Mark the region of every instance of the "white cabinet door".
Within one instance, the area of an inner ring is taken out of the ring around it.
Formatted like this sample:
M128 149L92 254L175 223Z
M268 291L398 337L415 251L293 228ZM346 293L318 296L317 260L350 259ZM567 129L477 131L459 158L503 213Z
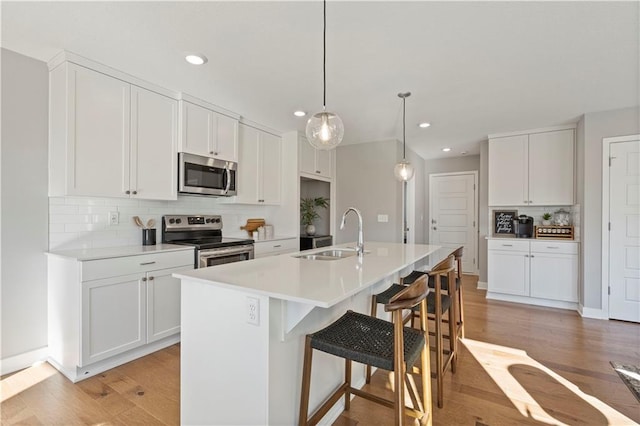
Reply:
M213 156L213 151L210 146L212 137L211 133L212 129L212 118L211 111L198 105L185 101L181 101L181 127L182 129L180 141L179 151L198 155L209 156Z
M332 178L332 159L334 150L316 150L316 173L324 177L328 178Z
M176 160L177 146L177 101L162 95L132 85L131 98L131 156L130 183L132 196L138 198L164 200L177 200L177 165Z
M281 138L246 125L239 125L239 156L237 178L237 195L234 202L248 204L279 204L281 199L282 142Z
M527 252L513 251L500 251L488 250L488 291L493 292L524 296L529 296L529 256Z
M180 280L171 276L171 274L190 268L192 269L193 265L189 265L184 268L177 268L153 271L146 274L147 290L147 343L155 341L180 332Z
M314 174L316 173L316 149L310 145L306 138L301 136L298 143L299 147L299 159L300 165L299 170L301 173Z
M578 302L578 255L547 253L531 253L531 297L535 297L553 300L572 302Z
M66 162L67 178L65 195L103 196L110 197L126 197L125 192L129 190L130 114L130 84L97 72L69 63L67 78L67 119ZM65 167L56 163L53 167Z
M182 131L180 137L179 151L229 161L238 161L238 120L218 113L202 106L183 100L181 104L181 121Z
M213 113L214 119L213 121L215 125L213 135L215 139L213 144L215 157L223 160L238 162L238 120L218 113Z
M86 282L82 282L82 294L81 367L129 350L144 344L146 339L146 332L145 328L146 318L145 284L141 275L129 275Z
M237 194L235 202L253 204L258 203L259 195L259 164L259 134L258 130L252 127L244 125L239 125L239 156L237 176Z
M266 204L279 204L281 200L282 147L282 142L281 138L262 131L260 134L260 148L259 146L261 160L259 165L260 185L261 189L260 193L259 202Z
M489 141L488 200L489 206L514 206L527 204L528 198L527 182L528 168L527 152L528 138L526 134L517 136L496 138Z
M574 201L574 129L531 134L529 134L529 205L573 205Z

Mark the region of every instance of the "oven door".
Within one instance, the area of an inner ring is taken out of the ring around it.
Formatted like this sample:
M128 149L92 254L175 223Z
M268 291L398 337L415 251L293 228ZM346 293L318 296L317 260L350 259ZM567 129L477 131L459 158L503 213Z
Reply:
M254 249L253 245L240 245L242 246L237 246L204 250L200 250L198 256L198 268L202 268L229 263L249 260L254 258Z
M210 158L186 153L179 153L179 175L178 190L180 193L204 195L231 196L236 195L236 177L237 163Z

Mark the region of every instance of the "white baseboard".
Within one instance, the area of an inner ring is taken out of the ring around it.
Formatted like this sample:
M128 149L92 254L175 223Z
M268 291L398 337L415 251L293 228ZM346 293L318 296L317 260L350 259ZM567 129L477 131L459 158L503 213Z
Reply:
M483 290L487 290L488 288L488 283L486 282L478 281L477 284L477 289Z
M488 299L512 302L540 306L578 311L578 307L577 303L544 299L499 293L492 292L488 291L486 297Z
M608 320L608 313L601 309L591 308L585 307L580 304L578 307L578 311L581 316L586 318L601 319Z
M45 361L48 355L48 347L47 346L18 355L1 360L0 374L3 375L11 373L31 366L35 363L41 361Z

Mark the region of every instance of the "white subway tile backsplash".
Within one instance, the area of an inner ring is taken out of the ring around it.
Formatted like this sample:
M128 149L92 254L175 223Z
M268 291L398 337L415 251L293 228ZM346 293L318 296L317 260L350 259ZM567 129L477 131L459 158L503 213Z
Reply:
M49 219L50 239L50 250L138 245L142 244L142 232L134 223L133 216L139 216L144 223L153 218L156 222L157 241L161 242L161 220L163 215L172 214L222 214L225 235L247 237L246 231L240 229L249 218L270 218L277 214L279 208L272 206L258 206L225 204L223 199L192 196L179 196L177 201L170 201L85 197L49 197L50 213ZM108 214L114 211L119 212L119 225L109 225Z

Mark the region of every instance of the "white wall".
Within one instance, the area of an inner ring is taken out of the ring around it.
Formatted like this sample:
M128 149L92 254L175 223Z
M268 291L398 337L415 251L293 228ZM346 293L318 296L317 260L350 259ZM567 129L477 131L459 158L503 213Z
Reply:
M602 229L602 138L620 136L640 133L640 108L635 107L585 114L578 128L578 197L578 202L581 206L582 262L583 291L581 302L584 307L596 309L605 309L602 305L602 281L601 277L602 241L601 235ZM585 162L580 164L583 157Z
M1 172L2 176L1 259L1 322L2 336L0 348L3 367L7 359L25 354L27 360L28 353L47 346L47 285L45 252L47 248L48 221L47 214L48 71L45 63L2 49L1 53L2 75L1 119L2 123L2 155Z

